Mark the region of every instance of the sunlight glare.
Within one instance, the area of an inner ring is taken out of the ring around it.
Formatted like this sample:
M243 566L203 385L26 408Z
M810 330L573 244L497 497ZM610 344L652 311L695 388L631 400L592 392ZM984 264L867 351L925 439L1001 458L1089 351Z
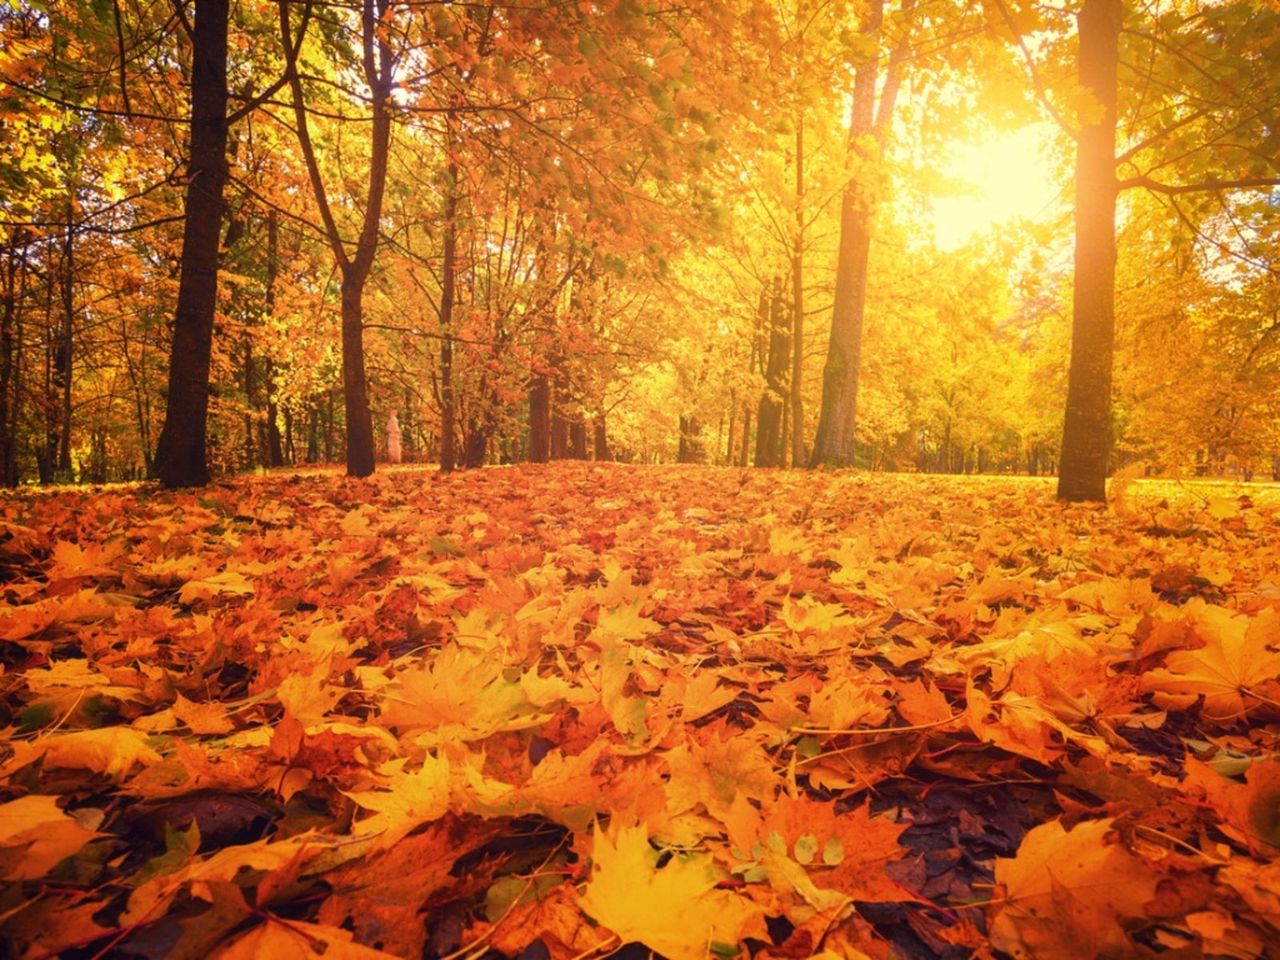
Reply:
M936 247L945 251L954 250L990 227L1022 218L1036 222L1059 213L1065 194L1051 155L1054 127L1038 122L1014 131L994 131L980 142L957 142L938 166L946 184L939 188L931 202Z

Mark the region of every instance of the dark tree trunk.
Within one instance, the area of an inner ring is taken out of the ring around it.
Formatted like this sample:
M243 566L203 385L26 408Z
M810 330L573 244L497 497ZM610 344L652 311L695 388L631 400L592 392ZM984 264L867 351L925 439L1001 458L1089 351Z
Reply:
M361 44L363 76L369 88L370 116L370 160L361 226L353 254L349 254L331 207L310 135L300 73L296 66L301 41L295 42L290 23L289 4L279 4L281 36L285 50L298 139L329 244L342 274L341 299L344 403L346 418L346 465L348 476L366 477L374 472L375 450L363 349L362 294L375 260L379 239L379 227L386 186L392 117L388 106L395 63L382 23L387 13L390 0L363 0L361 11ZM303 6L304 26L312 8L309 2Z
M605 413L601 409L593 419L593 453L595 461L611 461L613 457L609 446Z
M529 391L529 458L530 462L545 463L551 459L551 383L546 373L536 373L531 377Z
M246 337L243 346L244 350L243 365L243 387L245 395L245 412L243 417L244 437L244 459L246 469L253 469L259 461L259 452L258 433L255 429L253 411L257 405L257 393L255 383L255 362L251 337Z
M284 459L278 419L278 412L274 378L274 365L268 357L264 363L264 372L266 403L265 418L265 434L266 462L271 467L282 467ZM273 315L275 303L275 289L279 268L279 235L278 212L272 209L268 218L268 250L266 304L268 317Z
M738 453L738 466L744 468L749 465L750 453L750 445L752 426L752 413L748 404L743 404L743 429L740 447Z
M341 290L343 396L346 424L346 467L349 476L360 477L368 476L374 472L374 443L371 411L369 407L363 348L362 294L367 270L362 277L354 262L344 269Z
M1111 390L1114 347L1115 215L1117 189L1115 158L1119 40L1123 8L1120 0L1085 0L1078 15L1079 43L1078 63L1080 86L1092 96L1077 141L1075 265L1071 356L1057 497L1069 501L1104 501L1112 441Z
M566 459L569 454L569 422L563 410L571 397L567 378L563 373L563 365L561 357L555 357L552 362L553 367L557 372L552 378L550 422L550 460Z
M456 405L453 375L453 313L456 296L457 246L457 217L458 165L451 155L446 166L442 275L439 317L442 337L440 351L441 387L440 391L441 415L440 470L449 473L456 468ZM452 149L452 138L446 135L446 150ZM451 123L451 115L445 123Z
M775 467L783 465L784 451L786 382L785 378L790 357L792 339L787 323L787 312L783 304L781 279L775 279L767 310L761 309L768 317L768 341L767 360L764 371L767 387L759 402L755 467Z
M3 299L0 315L0 486L12 487L18 484L16 449L17 375L21 342L18 336L19 307L23 284L18 279L25 276L25 256L20 260L18 253L18 238L11 235L5 263Z
M63 269L61 280L62 310L62 323L55 361L55 384L58 395L58 440L56 450L52 451L57 471L66 479L70 478L71 467L70 446L73 404L72 399L74 343L76 307L75 302L75 236L72 210L69 203L67 228L64 240Z
M587 447L587 433L585 423L580 419L575 419L569 423L569 447L568 454L571 459L584 460L589 459Z
M227 60L228 0L196 0L193 40L190 157L184 213L184 231L174 332L169 368L166 414L155 457L155 473L167 488L202 485L209 481L206 451L210 361L217 292L219 247L223 206L222 196L227 177Z
M464 464L467 469L474 469L483 467L487 458L488 438L488 431L482 424L473 421L467 434L464 453Z
M334 462L334 436L335 424L334 395L332 389L325 394L324 441L324 453L326 462Z
M682 415L679 419L679 425L678 462L682 464L696 464L705 462L705 454L699 436L702 427L696 417Z

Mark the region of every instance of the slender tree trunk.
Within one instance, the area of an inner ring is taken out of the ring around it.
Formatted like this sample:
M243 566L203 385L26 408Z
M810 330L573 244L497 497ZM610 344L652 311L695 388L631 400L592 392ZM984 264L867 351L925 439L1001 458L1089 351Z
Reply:
M1115 158L1119 40L1123 9L1121 0L1085 0L1078 15L1079 45L1078 61L1080 86L1092 96L1077 139L1075 264L1071 356L1057 497L1069 501L1104 501L1112 442L1111 389L1114 348L1115 213L1117 189Z
M761 467L783 467L785 460L786 408L787 393L785 379L789 362L792 339L786 323L788 312L784 307L781 278L774 278L772 295L762 302L762 313L767 319L767 359L764 369L767 388L760 401L757 417L759 423L756 450L755 465Z
M270 467L282 467L284 460L278 418L278 409L274 376L275 372L273 363L269 357L264 362L264 372L266 403L265 417L266 461ZM274 315L275 290L279 269L279 230L278 213L273 208L268 215L268 251L266 303L268 317Z
M155 473L166 487L204 485L209 479L206 453L210 362L217 293L219 247L223 206L222 196L227 177L227 64L228 0L196 0L191 91L191 131L183 242L173 341L170 358L166 414L155 457Z
M795 175L796 231L792 255L792 359L790 385L790 399L792 450L792 464L798 468L806 463L803 397L803 348L804 326L803 265L805 225L804 142L803 112L797 118L795 146Z
M459 168L451 154L446 166L443 253L439 319L442 337L440 346L441 380L441 423L440 470L449 473L456 468L456 404L453 377L453 313L456 293L457 251L457 200ZM452 137L446 135L446 150L452 150ZM452 122L450 116L445 123Z
M243 387L245 395L245 412L243 417L244 437L244 456L246 468L252 470L260 459L258 455L259 447L253 412L257 405L255 382L255 361L251 336L246 336L243 346L244 351L243 366Z
M850 129L845 161L853 168L842 194L840 232L830 337L824 370L821 407L810 465L851 466L854 462L857 394L873 215L877 198L865 181L883 146L893 114L907 48L905 32L893 49L881 88L878 108L876 102L881 60L878 50L859 64L855 72ZM871 0L860 32L872 42L879 39L884 18L885 0ZM915 0L904 0L901 7L904 14L912 10Z
M3 304L0 310L0 486L12 487L18 484L15 425L14 415L17 407L17 382L18 354L21 344L20 338L16 337L20 298L18 239L16 235L10 237L5 264L3 296Z
M342 274L341 299L344 403L346 415L346 465L348 476L366 477L374 472L375 452L363 348L362 295L375 260L379 239L379 225L385 193L392 121L388 106L395 62L382 25L390 0L363 0L361 15L362 69L371 96L370 159L362 222L354 253L350 255L333 213L310 136L301 78L296 63L301 42L295 44L290 23L289 4L279 4L281 36L285 51L298 140L329 245ZM303 7L304 27L312 7L308 1Z

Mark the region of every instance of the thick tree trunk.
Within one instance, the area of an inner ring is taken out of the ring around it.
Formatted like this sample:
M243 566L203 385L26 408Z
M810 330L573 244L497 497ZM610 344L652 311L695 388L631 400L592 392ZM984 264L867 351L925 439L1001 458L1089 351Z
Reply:
M696 417L682 415L679 420L678 462L682 464L696 464L705 462L705 455L700 438L701 426Z
M362 477L372 474L374 470L374 443L371 411L369 406L363 347L362 295L367 270L362 277L353 262L344 271L341 293L343 393L346 422L346 468L349 476Z
M870 212L852 184L844 193L841 210L841 227L831 331L823 377L822 399L811 465L850 466L854 463L856 406L870 245Z
M1079 42L1078 64L1081 87L1091 95L1077 143L1075 264L1071 355L1058 490L1058 498L1069 501L1105 501L1107 476L1112 443L1111 390L1114 347L1115 215L1117 188L1115 169L1118 52L1122 12L1122 0L1085 0L1078 16Z
M585 460L589 459L587 444L587 433L585 423L580 419L574 419L569 426L569 455L570 459Z
M529 395L529 458L531 462L546 463L551 459L551 381L545 373L535 373L530 380Z
M217 294L218 257L223 207L222 195L227 178L227 60L228 0L196 0L191 93L191 131L183 242L173 341L170 359L166 414L155 457L155 473L166 487L203 485L210 479L206 459L210 359Z
M608 440L607 426L605 413L601 409L593 419L593 456L596 461L609 461L613 459Z

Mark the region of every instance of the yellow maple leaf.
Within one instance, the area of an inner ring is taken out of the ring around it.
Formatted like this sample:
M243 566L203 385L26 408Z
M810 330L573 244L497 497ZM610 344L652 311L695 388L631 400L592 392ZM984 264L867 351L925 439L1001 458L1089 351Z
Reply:
M994 903L990 932L992 944L1016 958L1043 960L1079 960L1084 957L1133 956L1138 952L1126 934L1122 920L1146 916L1145 905L1153 898L1160 875L1120 844L1107 842L1113 819L1082 822L1067 832L1058 819L1033 828L1024 838L1014 858L997 860L996 878L1006 895Z
M228 715L226 705L214 702L194 702L178 693L172 709L175 717L187 726L196 735L219 735L228 733L235 727Z
M385 960L395 955L354 942L352 933L341 928L293 920L287 921L268 915L265 921L209 955L211 960L258 960L262 958L293 958L299 960L318 958L325 960Z
M1280 676L1280 653L1268 647L1280 634L1280 612L1272 607L1251 620L1243 616L1234 616L1217 608L1209 608L1197 619L1196 628L1207 644L1200 649L1175 651L1169 654L1164 668L1149 671L1144 678L1144 688L1155 693L1154 702L1164 708L1185 709L1203 695L1206 719L1229 722L1239 718L1260 702L1250 694L1259 685ZM1207 613L1215 610L1220 614L1210 618Z
M579 904L596 922L617 934L624 941L638 941L671 960L703 960L711 943L735 945L745 936L766 936L762 908L746 898L716 886L720 879L710 856L701 854L675 854L659 868L659 855L648 843L648 830L643 825L623 826L614 823L604 832L597 825L593 835L592 872Z
M389 790L350 791L347 796L364 809L374 811L374 816L358 822L354 827L362 834L379 834L378 847L389 847L419 825L441 818L449 808L450 786L450 764L447 758L428 755L420 769L413 774L398 774L389 785Z
M41 878L58 863L77 852L98 834L58 807L56 796L31 795L0 805L0 874L10 881Z
M197 600L207 600L216 595L227 594L235 596L249 596L255 592L254 584L239 571L225 570L204 578L189 580L179 591L178 598L181 603L189 604Z
M14 743L14 753L0 772L6 775L42 757L47 767L81 768L115 777L124 776L136 763L149 764L159 762L161 757L148 743L145 734L131 728L117 726L49 735L30 742Z

